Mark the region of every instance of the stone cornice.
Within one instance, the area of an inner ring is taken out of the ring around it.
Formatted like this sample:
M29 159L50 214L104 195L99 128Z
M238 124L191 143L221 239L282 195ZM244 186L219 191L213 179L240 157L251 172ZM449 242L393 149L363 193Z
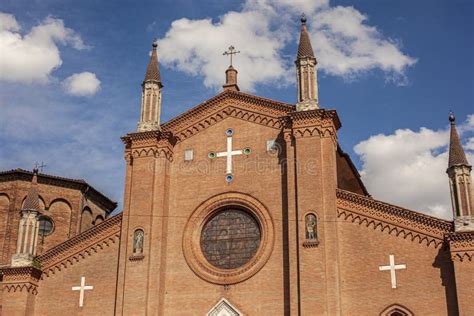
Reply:
M445 234L453 231L453 223L445 220L440 219L396 206L354 193L339 189L337 189L337 199L338 217L341 217L345 220L349 220L360 225L364 224L368 226L372 225L374 229L378 228L382 231L386 231L391 234L405 238L409 238L413 241L423 242L429 245L440 246L445 241Z
M43 277L60 270L81 260L119 241L122 218L122 214L118 214L82 233L54 247L36 258L42 268L44 274Z
M450 233L445 237L449 243L452 261L456 261L465 262L470 262L474 263L474 232L464 232L460 233L458 232L456 233Z

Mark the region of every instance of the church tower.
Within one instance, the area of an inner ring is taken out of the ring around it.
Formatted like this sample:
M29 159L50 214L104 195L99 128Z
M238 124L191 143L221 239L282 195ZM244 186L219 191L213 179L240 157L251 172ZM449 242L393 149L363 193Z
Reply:
M32 265L34 257L35 257L38 238L39 222L39 199L37 189L37 178L38 170L34 168L32 182L26 198L20 212L21 216L19 223L19 229L16 252L12 257L12 267L28 266Z
M298 111L313 110L319 108L318 95L317 70L316 67L317 63L306 26L306 18L304 13L301 18L301 30L297 58L295 62L297 75L297 81L298 101L296 107Z
M468 162L455 126L455 118L453 113L450 113L449 120L451 124L449 156L449 160L447 172L449 177L454 223L455 221L455 231L474 231L474 211L472 195L472 182L471 173L472 167Z
M159 70L157 52L157 44L155 41L152 45L152 52L145 77L145 78L142 84L142 89L141 110L140 121L138 124L138 132L152 131L160 129L160 123L161 101L162 98L161 93L162 86Z

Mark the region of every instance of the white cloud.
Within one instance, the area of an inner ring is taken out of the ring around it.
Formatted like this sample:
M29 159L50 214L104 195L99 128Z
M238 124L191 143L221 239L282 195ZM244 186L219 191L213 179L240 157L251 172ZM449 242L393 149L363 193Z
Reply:
M74 74L67 78L63 82L63 87L67 93L76 96L90 96L95 94L99 90L101 82L94 73L88 72L83 72L81 73Z
M448 162L449 129L435 131L422 127L418 132L407 129L400 129L389 135L376 135L356 145L354 149L361 159L363 164L361 174L364 182L367 186L369 191L375 198L447 219L451 218L451 206L448 179L446 173ZM467 122L459 127L466 135L473 132L474 128ZM467 151L469 146L464 146L470 163L474 161L474 152Z
M62 20L49 17L33 28L25 36L20 33L21 28L14 16L10 14L0 12L0 50L1 54L0 63L0 80L5 80L15 82L47 82L52 71L61 66L62 62L57 44L70 45L76 49L82 49L86 48L79 35L75 33L72 29L66 28Z
M316 24L312 32L312 38L321 69L329 74L343 77L347 79L352 79L359 74L374 69L380 69L386 74L387 79L395 81L399 84L405 83L405 72L406 68L416 63L416 59L402 53L396 42L389 39L385 39L376 27L366 25L367 17L352 7L344 7L338 6L319 12L315 17Z
M174 66L179 70L192 75L204 75L204 84L208 87L220 87L224 82L224 71L229 63L228 59L222 56L223 51L232 44L241 51L234 63L239 72L239 86L246 90L253 90L255 85L260 82L270 82L282 78L287 69L284 61L278 52L282 49L285 39L283 34L274 33L270 30L268 18L262 13L257 11L247 11L243 12L230 12L221 17L220 22L214 24L210 19L196 20L182 19L174 21L163 39L158 41L158 50L160 62L166 65Z
M235 59L235 65L239 72L239 86L244 90L254 90L256 84L286 84L294 82L293 57L287 58L283 53L284 48L299 37L299 29L295 25L295 17L303 12L307 13L309 22L316 21L316 27L311 29L313 43L321 69L331 75L340 76L346 79L354 79L359 75L374 69L380 69L385 73L387 78L402 84L406 81L404 76L406 68L414 64L416 60L402 52L396 42L386 38L374 27L366 25L367 17L352 7L329 7L329 0L246 0L241 11L232 11L225 14L216 21L209 19L192 20L184 18L174 21L165 36L158 43L160 63L195 76L204 76L204 86L218 88L224 83L224 73L229 61L220 54L231 44L238 48L242 53Z

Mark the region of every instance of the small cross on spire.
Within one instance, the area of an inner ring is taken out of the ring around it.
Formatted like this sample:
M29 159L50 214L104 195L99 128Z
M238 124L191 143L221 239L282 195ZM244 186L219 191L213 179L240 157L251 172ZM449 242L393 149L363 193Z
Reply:
M226 51L222 54L225 55L230 55L230 66L232 66L233 56L237 54L241 52L239 50L238 52L232 44L228 49L228 51Z
M35 169L41 171L39 172L43 172L43 170L47 165L42 161L40 165L37 161L35 164Z

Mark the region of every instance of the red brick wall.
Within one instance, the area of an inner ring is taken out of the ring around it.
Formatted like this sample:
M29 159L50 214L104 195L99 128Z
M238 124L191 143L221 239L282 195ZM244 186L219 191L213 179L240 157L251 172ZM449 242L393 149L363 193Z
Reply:
M43 274L42 280L39 282L38 293L36 297L35 315L113 315L115 298L118 252L118 238L115 238L115 243L109 242L109 246L103 245L103 249L97 248L99 251L90 250L91 256L87 255L83 258L78 256L79 260L72 259L71 262L65 262L66 267L60 266L61 270L56 270L48 275ZM84 308L79 308L79 291L72 291L72 286L79 286L83 275L86 279L86 285L92 285L95 289L85 291ZM138 279L136 283L141 283Z

